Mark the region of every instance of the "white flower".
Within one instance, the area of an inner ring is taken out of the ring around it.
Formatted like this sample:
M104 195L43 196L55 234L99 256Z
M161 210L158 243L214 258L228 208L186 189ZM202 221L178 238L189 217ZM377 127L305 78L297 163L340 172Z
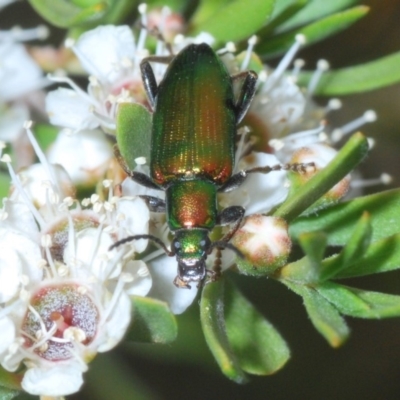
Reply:
M20 42L35 39L42 39L47 37L47 29L44 27L23 30L20 28L13 28L9 31L2 31L0 38L0 140L11 143L16 141L19 137L22 131L22 125L25 120L29 119L29 109L26 100L33 96L33 93L44 87L49 82L43 78L43 74L41 69L28 53L24 45Z
M60 132L48 152L48 157L49 161L55 164L59 164L64 167L74 184L86 186L94 185L103 178L110 165L113 155L111 144L107 141L106 137L95 130L85 130L77 134L69 134L66 132Z
M82 130L100 127L107 132L113 133L115 129L115 118L118 104L122 102L134 102L147 105L147 97L143 87L140 69L140 62L151 53L145 47L145 43L148 33L148 29L141 29L137 39L133 35L131 28L127 26L106 25L98 27L82 34L77 41L67 40L65 46L70 47L89 76L89 81L87 92L82 91L74 82L67 78L52 76L52 80L58 82L64 82L70 85L71 89L60 88L48 94L46 100L46 109L52 124L78 132ZM189 38L176 34L172 47L175 54L188 44L205 42L210 44L214 43L214 38L206 33L201 33L197 37ZM169 12L166 8L161 14L161 21L158 27L161 33L169 29L168 20ZM163 77L167 66L156 62L153 69L158 83ZM154 56L166 56L170 55L162 41L158 40ZM139 5L142 26L148 25L145 5ZM154 22L150 21L150 28Z
M41 175L25 171L31 178L35 176L42 180L44 172L49 174L45 177L47 194L53 193L41 198L43 187L30 179L20 180L8 163L14 187L12 197L5 200L3 208L0 212L0 238L3 250L0 255L0 326L2 330L2 342L0 346L0 362L3 368L14 372L22 362L27 368L21 383L22 388L31 394L47 396L64 396L78 391L83 382L82 375L87 369L87 364L97 353L111 350L123 337L131 320L131 306L130 295L146 296L152 285L152 278L145 263L139 260L132 260L134 253L143 250L147 244L145 240L110 251L110 246L126 235L148 234L149 211L141 198L134 199L116 198L109 183L109 198L103 202L96 196L92 196L90 204L94 210L81 210L78 203L61 191L52 167L34 141L34 146L43 165ZM42 198L35 205L31 199ZM33 137L28 128L28 134L32 141Z

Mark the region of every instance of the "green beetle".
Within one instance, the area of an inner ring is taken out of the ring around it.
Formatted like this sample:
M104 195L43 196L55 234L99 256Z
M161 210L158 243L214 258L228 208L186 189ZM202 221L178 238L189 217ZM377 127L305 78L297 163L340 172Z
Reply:
M229 241L239 226L245 211L242 206L231 206L218 213L217 204L217 192L228 192L239 186L246 178L249 173L256 172L267 173L287 166L280 166L255 168L233 174L235 158L235 140L237 125L247 112L256 89L257 75L254 71L246 71L231 77L217 55L206 43L188 45L170 63L162 81L157 85L150 62L166 62L164 58L156 57L144 59L141 64L141 69L143 81L153 113L150 161L150 176L124 168L133 180L146 187L166 191L165 201L153 196L143 196L152 211L165 212L169 228L174 236L170 250L156 237L149 235L138 235L125 238L116 243L112 247L137 239L148 238L160 244L168 255L176 257L178 264L178 273L174 281L175 286L190 288L189 282L202 283L208 274L213 276L214 272L206 269L206 259L214 248L229 248L241 254ZM231 232L220 241L210 242L209 233L217 225L225 225L235 223ZM239 95L235 98L233 84L234 79L241 79L242 83Z

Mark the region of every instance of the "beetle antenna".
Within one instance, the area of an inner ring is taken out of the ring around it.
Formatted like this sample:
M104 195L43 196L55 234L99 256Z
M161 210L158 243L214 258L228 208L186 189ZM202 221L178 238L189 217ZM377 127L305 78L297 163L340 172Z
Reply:
M174 54L171 43L167 41L163 34L160 31L158 27L149 28L141 23L140 22L140 27L143 29L147 30L147 31L150 35L154 37L158 40L162 42L166 47L166 48L170 55L174 55Z
M134 240L147 239L149 239L161 246L162 248L168 256L174 256L175 254L174 252L170 251L162 241L158 238L152 235L144 234L142 235L137 235L129 236L125 238L118 241L109 247L109 251L123 244L129 243L130 242Z

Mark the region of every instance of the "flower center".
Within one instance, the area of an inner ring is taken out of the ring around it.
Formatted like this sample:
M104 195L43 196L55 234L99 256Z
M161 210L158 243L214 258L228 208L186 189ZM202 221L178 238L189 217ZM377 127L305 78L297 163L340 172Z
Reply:
M88 295L85 287L70 283L68 284L47 286L37 291L31 299L30 307L25 316L22 326L25 339L25 347L33 349L36 354L50 361L56 361L68 359L73 357L74 342L89 345L95 337L99 320L99 312L92 299Z

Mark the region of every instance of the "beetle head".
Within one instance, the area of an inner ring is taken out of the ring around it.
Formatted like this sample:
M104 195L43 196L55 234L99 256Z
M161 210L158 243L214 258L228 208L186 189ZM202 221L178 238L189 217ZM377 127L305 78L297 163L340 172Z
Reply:
M191 289L190 288L189 282L202 282L206 275L206 266L205 262L211 246L210 240L208 236L208 231L204 229L183 229L176 232L172 245L174 251L178 262L178 274L173 283L178 287Z

